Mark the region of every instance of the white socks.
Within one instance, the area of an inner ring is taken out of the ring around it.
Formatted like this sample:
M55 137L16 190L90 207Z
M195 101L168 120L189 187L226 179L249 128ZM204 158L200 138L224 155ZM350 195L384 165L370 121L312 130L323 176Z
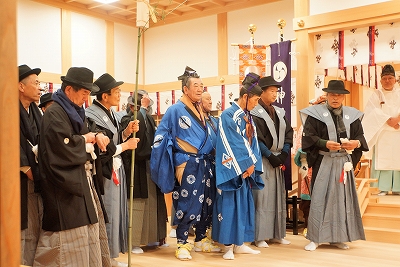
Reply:
M349 246L347 244L340 242L336 242L338 243L330 243L331 246L336 246L337 248L344 249L344 250L349 249Z
M231 246L225 246L226 252L223 256L224 259L227 260L232 260L234 259L233 246L234 245L229 245Z
M313 251L317 249L315 248L317 248L319 244L317 243L315 243L311 241L308 245L305 246L305 250L308 251Z
M263 240L259 241L255 241L255 246L261 248L267 248L269 247L267 243L268 242L266 242Z
M248 246L244 244L243 244L240 246L235 245L234 248L234 253L241 254L259 254L262 252L258 250L254 250L252 249Z
M133 247L131 252L134 254L142 254L143 252L143 250L139 247Z
M127 267L128 265L128 264L123 262L119 262L112 258L111 261L112 267Z
M349 249L349 246L347 244L340 242L333 242L329 244L332 246L334 246L338 248L346 250L347 249ZM310 242L309 244L305 246L305 250L308 251L314 251L319 245L318 243Z
M277 243L285 245L288 245L292 243L290 241L283 238L281 239L270 239L271 242Z
M241 254L258 254L262 253L258 250L254 250L252 249L248 246L244 244L240 245L242 246L233 245L225 246L225 251L226 251L223 257L226 260L234 260L234 253Z
M171 229L169 236L171 238L176 238L176 229L172 228Z

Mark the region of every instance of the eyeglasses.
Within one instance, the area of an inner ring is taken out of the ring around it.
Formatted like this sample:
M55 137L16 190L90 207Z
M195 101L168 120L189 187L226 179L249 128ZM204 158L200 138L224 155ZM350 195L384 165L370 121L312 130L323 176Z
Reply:
M386 81L390 81L395 79L395 77L391 76L389 77L382 77L381 80Z

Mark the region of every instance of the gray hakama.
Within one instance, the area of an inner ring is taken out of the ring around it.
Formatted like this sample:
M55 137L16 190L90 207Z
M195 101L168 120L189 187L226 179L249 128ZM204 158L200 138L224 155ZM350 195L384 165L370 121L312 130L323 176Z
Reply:
M164 194L157 194L157 189L155 184L150 177L150 170L149 161L146 161L147 188L148 190L148 198L133 198L133 223L132 246L148 245L146 244L157 242L166 237L166 219L162 220L167 217L164 199Z
M272 239L283 239L286 235L286 203L285 182L284 173L280 167L273 168L272 166L267 158L262 157L262 160L264 171L261 176L265 186L262 190L253 190L254 199L256 212L255 217L255 241L258 241ZM284 146L285 136L286 122L284 118L285 112L282 108L274 107L279 120L279 139L274 123L269 115L261 105L257 105L252 111L252 115L263 119L267 127L257 127L257 129L268 129L273 141L270 150L275 155L279 154ZM264 132L263 136L267 134Z
M128 249L128 211L126 195L127 197L127 187L125 171L122 164L122 159L120 155L113 155L113 164L112 172L114 172L119 183L117 185L113 178L109 179L104 179L104 195L102 196L104 205L109 221L106 225L110 254L111 258L118 258L120 252L125 253ZM110 130L113 135L110 142L114 142L115 146L121 143L119 139L119 126L116 127L109 118L105 111L97 105L94 104L86 109L86 116L94 120L97 126ZM116 116L114 111L110 109L111 115L115 118ZM120 164L114 164L116 162L120 162Z
M329 110L326 105L317 105L304 109L300 111L304 124L302 144L304 151L318 153L319 155L309 155L306 157L313 156L318 160L321 160L321 164L311 163L308 157L309 163L313 169L313 178L314 176L312 191L311 204L308 225L307 239L316 243L325 243L348 242L356 240L365 240L365 238L359 206L355 183L354 173L354 169L344 172L344 164L347 162L357 163L361 156L360 149L367 150L361 124L362 113L356 109L343 106L343 120L346 130L346 134L349 140L359 140L363 146L353 151L352 156L343 150L335 151L323 151L318 149L313 142L319 138L337 142L337 134L336 127ZM348 177L344 182L344 173Z

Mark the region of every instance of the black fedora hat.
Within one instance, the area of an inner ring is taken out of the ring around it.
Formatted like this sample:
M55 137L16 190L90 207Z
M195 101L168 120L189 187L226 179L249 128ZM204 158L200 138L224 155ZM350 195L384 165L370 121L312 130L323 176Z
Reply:
M83 67L71 67L67 72L66 76L61 76L61 80L66 83L76 85L91 91L95 92L99 91L99 87L93 83L93 73L90 69Z
M271 76L268 76L261 78L258 83L259 86L263 89L272 86L276 86L274 87L280 88L281 86L281 84L275 81L273 77Z
M32 69L28 66L24 64L25 65L21 65L18 67L19 71L19 81L20 81L32 74L40 75L39 74L41 73L41 69L40 68L36 68Z
M341 94L347 94L351 93L344 87L344 82L341 80L330 80L327 88L323 88L322 90L328 93Z
M47 94L43 94L40 98L40 104L37 106L40 108L44 107L48 102L53 101L52 98L52 93L45 93Z
M108 91L124 83L125 82L121 81L117 82L110 74L106 73L105 73L99 77L94 83L96 85L100 88L100 90L96 92L92 92L91 94L92 96L97 95L99 95Z

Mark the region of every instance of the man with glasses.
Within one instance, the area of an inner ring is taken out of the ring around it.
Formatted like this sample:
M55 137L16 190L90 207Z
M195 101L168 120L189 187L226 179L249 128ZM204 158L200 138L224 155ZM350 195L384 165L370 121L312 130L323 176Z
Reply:
M350 93L344 86L343 80L331 80L323 91L327 93L327 103L313 106L300 110L301 119L304 127L302 138L302 150L307 153L307 165L312 168L311 191L311 203L308 223L307 238L311 241L304 249L308 251L313 251L322 243L327 243L340 249L350 249L346 242L351 242L357 240L365 240L365 238L355 184L354 167L360 159L363 151L369 151L363 133L361 121L363 113L356 109L342 105L346 94Z
M190 253L192 246L187 242L190 225L195 224L196 228L195 246L197 251L210 252L219 252L220 248L212 244L211 240L207 238L206 233L207 224L212 215L213 198L211 189L212 181L215 177L211 165L214 158L212 153L214 149L212 141L209 136L207 126L200 106L200 102L204 88L201 78L193 69L186 67L184 74L177 78L182 81L182 89L183 95L177 103L168 108L159 125L156 132L150 161L151 177L160 188L163 193L173 192L173 203L175 210L173 225L177 225L176 234L178 247L175 253L176 258L183 260L188 260L192 258Z
M38 76L41 72L40 68L32 69L26 65L22 65L18 67L19 69L19 81L18 85L20 105L20 176L21 198L21 264L31 266L33 263L41 226L41 218L43 210L42 205L42 201L40 195L40 175L36 157L32 150L37 144L42 115L36 103L39 101L41 88Z
M377 186L381 192L377 195L383 196L392 191L392 194L400 195L400 163L396 156L400 149L400 131L399 127L400 119L400 90L395 88L396 80L396 76L395 71L392 65L387 64L382 68L381 81L382 89L375 90L368 101L365 110L365 115L363 123L366 139L370 148L371 153L365 156L372 159L371 177L379 180Z
M97 96L93 103L85 112L87 117L95 122L99 131L104 131L111 141L106 150L101 152L100 156L102 164L102 173L105 178L104 183L104 194L103 199L108 218L110 223L106 225L111 258L113 266L127 266L124 264L114 259L119 257L119 252L123 253L127 252L128 236L127 232L128 228L128 218L126 176L122 163L122 159L120 155L123 151L131 149L136 149L139 139L135 138L129 138L133 132L137 132L139 129L138 121L131 121L123 130L117 119L115 112L111 107L119 105L121 93L120 85L124 83L121 81L117 82L110 74L105 73L94 82L100 89L96 92L92 91L91 95Z
M38 158L41 177L41 194L43 198L43 216L42 227L33 266L111 266L107 243L101 240L101 236L106 236L105 229L100 227L104 220L101 205L94 184L94 175L97 171L93 160L97 158L94 152L94 145L104 152L110 140L101 133L97 133L91 128L85 116L83 105L87 100L91 91L99 91L98 87L93 84L93 71L83 67L71 67L65 76L61 76L62 83L61 89L56 91L52 97L54 101L44 114L41 122L38 152Z

